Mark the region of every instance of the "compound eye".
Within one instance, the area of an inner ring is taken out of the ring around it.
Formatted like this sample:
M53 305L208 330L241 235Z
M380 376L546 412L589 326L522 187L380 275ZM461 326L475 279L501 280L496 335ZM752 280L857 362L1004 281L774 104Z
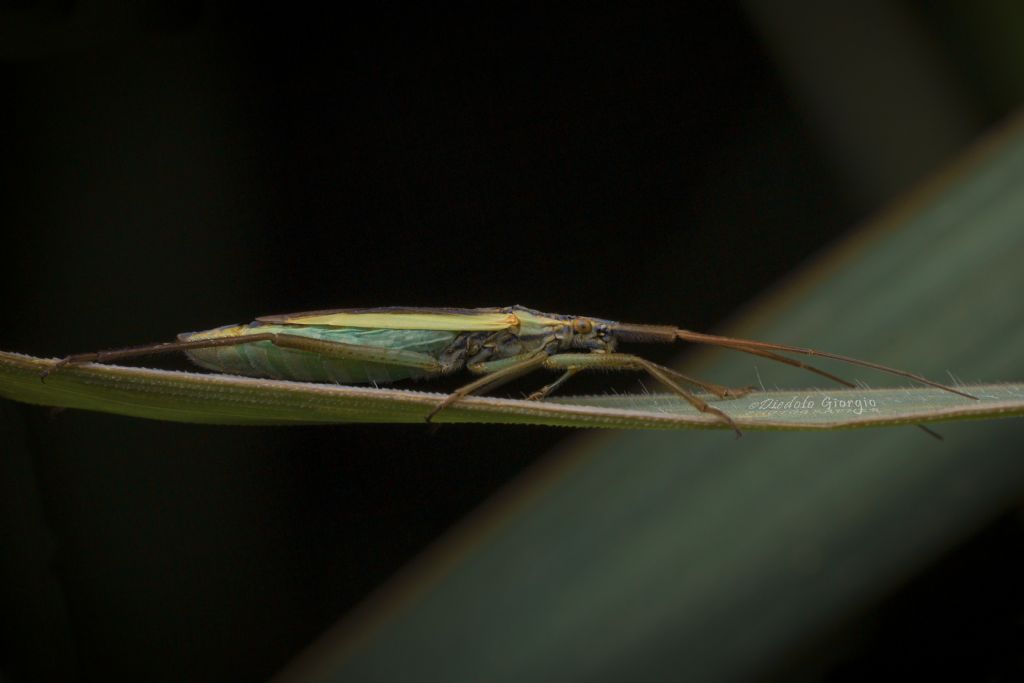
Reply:
M593 325L590 320L583 318L578 318L573 320L572 326L575 333L580 334L589 334L593 329Z

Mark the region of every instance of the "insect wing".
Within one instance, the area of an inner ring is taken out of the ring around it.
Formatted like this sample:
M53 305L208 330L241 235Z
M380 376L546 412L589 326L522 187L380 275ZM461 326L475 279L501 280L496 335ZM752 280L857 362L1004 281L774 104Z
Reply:
M256 322L295 325L314 325L332 327L414 330L462 331L496 331L516 327L520 322L514 313L497 309L392 308L342 309L259 317Z

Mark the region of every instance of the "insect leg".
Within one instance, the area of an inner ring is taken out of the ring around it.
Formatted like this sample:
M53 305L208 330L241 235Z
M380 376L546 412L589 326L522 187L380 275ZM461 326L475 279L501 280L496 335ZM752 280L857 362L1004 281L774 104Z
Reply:
M733 399L742 398L755 389L752 387L727 387L704 381L685 375L665 366L658 366L661 370L678 379L686 383L703 389L722 399Z
M559 378L529 395L526 400L541 400L553 392L573 376L582 370L582 368L576 367L568 367L565 371Z
M42 379L66 366L76 365L90 362L105 363L120 359L153 355L204 348L211 348L234 345L258 341L271 341L272 335L263 333L236 337L227 337L185 341L178 341L158 343L102 351L73 354L60 359L40 374Z
M386 364L421 369L431 374L442 374L448 369L433 356L413 351L314 339L309 337L284 333L275 333L270 341L276 346L315 354L328 358Z
M752 391L753 387L727 387L691 377L664 366L658 366L661 371L680 381L703 389L722 399L731 399L742 398ZM557 380L530 395L527 400L539 400L549 395L577 372L582 368L570 366L564 375ZM556 357L552 357L546 367L551 370L556 366L560 366L567 361L558 360L566 356L579 355L586 357L591 354L560 354ZM629 354L613 354L617 356Z
M284 333L255 333L243 335L169 342L104 351L74 354L57 361L41 374L42 378L66 366L91 362L104 363L120 359L174 352L233 346L258 342L269 342L279 347L304 351L336 359L384 363L419 368L434 373L442 373L446 369L436 359L429 355L410 351L326 341Z
M481 363L468 366L471 372L484 375L482 377L454 391L434 407L426 418L429 423L435 415L445 408L463 398L472 394L496 388L505 383L541 367L548 358L546 352L528 354L486 363Z
M544 363L546 369L573 369L577 371L591 369L620 370L642 370L668 387L702 413L713 415L736 432L737 436L741 435L740 430L731 418L720 410L712 406L678 384L673 376L681 376L674 371L637 356L617 353L568 353L549 356Z

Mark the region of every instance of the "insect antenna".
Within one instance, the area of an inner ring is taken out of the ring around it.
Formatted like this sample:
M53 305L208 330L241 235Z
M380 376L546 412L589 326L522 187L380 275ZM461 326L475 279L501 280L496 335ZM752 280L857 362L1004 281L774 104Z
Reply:
M879 371L913 380L918 383L940 389L969 399L978 400L977 397L963 391L928 379L915 373L847 356L809 348L713 335L677 329L676 334L680 340L722 347L760 356L806 369L817 374L828 377L847 386L855 386L839 378L807 364L773 353L778 351L808 356L826 358Z
M807 370L850 388L856 388L857 385L833 374L811 365L798 360L789 358L780 354L770 352L764 350L746 349L741 351L743 352L763 357L781 363Z
M807 370L814 373L832 380L850 388L856 388L858 385L843 379L837 376L806 363L764 350L756 349L741 349L737 347L729 347L742 352L767 358L771 360ZM922 424L914 425L930 436L943 442L944 438L939 433Z

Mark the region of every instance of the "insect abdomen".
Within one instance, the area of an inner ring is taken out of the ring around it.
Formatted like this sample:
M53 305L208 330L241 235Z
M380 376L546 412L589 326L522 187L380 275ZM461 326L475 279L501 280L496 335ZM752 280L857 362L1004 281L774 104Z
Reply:
M422 369L389 363L328 357L307 351L276 346L271 341L257 341L235 345L191 350L186 354L200 366L216 371L247 376L300 381L341 383L345 384L382 383L427 377L437 374ZM269 333L302 336L335 343L418 352L435 358L455 339L456 333L447 331L374 329L254 324L230 326L180 336L182 340L237 337L257 333Z

